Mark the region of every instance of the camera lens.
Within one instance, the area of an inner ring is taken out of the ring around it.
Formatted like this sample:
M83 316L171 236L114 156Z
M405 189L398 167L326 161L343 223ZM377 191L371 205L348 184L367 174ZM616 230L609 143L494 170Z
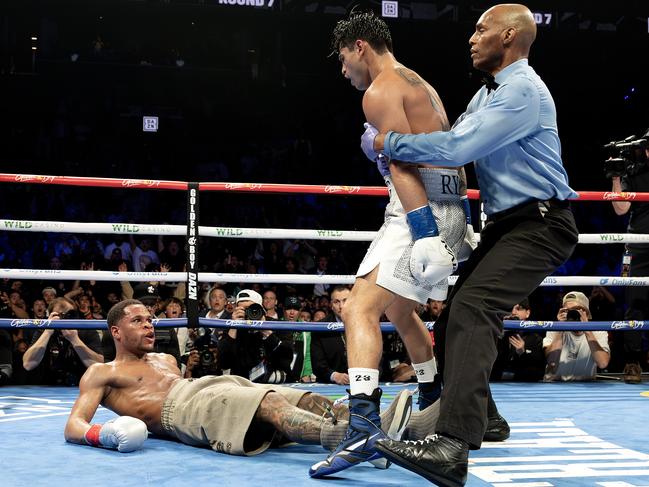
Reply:
M245 309L245 316L246 320L256 321L262 319L265 313L263 307L257 303L253 303Z
M578 310L576 309L572 309L567 311L566 318L567 321L581 321L581 316Z
M61 314L61 319L79 319L80 317L80 313L75 309L70 309L62 315Z
M204 349L200 351L200 364L204 367L211 366L214 361L214 356L211 350L210 351L206 344Z

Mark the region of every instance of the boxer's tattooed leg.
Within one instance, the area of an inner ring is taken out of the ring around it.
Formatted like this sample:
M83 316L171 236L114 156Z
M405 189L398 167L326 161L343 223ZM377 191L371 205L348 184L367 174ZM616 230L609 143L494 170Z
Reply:
M322 428L322 424L325 420L323 417L293 406L286 401L281 395L271 392L264 397L256 413L256 418L262 421L270 423L289 440L304 444L320 444L320 433Z
M311 413L295 408L285 408L285 410L279 412L281 425L278 429L289 439L302 443L319 444L323 418Z
M299 408L311 412L319 416L323 416L331 419L335 421L340 420L349 420L349 410L347 406L343 404L334 405L334 403L327 398L319 394L313 393L305 394L296 406Z

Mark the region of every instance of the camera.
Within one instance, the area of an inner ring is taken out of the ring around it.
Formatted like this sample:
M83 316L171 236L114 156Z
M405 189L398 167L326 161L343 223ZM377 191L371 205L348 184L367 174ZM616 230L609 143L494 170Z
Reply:
M214 362L214 355L209 348L212 340L212 333L210 329L202 328L197 329L198 336L194 342L193 348L199 351L199 363L201 367L210 367Z
M73 308L69 310L63 314L60 315L60 319L72 320L73 319L79 319L81 318L80 314L78 310Z
M264 307L256 303L253 303L245 309L245 319L252 321L258 321L262 319L265 315Z
M198 351L199 357L199 363L194 368L192 372L192 377L201 377L205 375L221 375L218 364L218 360L216 356L216 352L210 348L214 348L212 332L209 328L198 328L197 333L198 337L194 340L192 349ZM182 360L187 360L184 356Z
M576 309L571 309L567 311L566 316L566 321L581 321L581 316L578 310Z
M611 158L604 161L604 169L607 178L638 174L642 169L647 161L645 150L648 147L649 129L642 138L632 135L621 141L612 141L603 146Z
M504 340L508 340L511 336L515 336L520 334L522 330L514 329L508 329L504 330L502 339ZM520 321L522 320L517 316L513 314L510 314L503 317L503 321L507 320Z

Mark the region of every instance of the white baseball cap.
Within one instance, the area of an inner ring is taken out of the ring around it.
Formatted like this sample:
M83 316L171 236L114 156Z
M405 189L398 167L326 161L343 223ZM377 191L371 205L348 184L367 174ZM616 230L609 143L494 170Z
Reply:
M262 296L257 292L253 290L248 289L244 289L239 292L236 297L235 302L237 304L242 301L251 301L257 304L262 305Z

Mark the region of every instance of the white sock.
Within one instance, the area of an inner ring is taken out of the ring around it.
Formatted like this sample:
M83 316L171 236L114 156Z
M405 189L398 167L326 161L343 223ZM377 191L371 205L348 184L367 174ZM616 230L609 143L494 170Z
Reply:
M434 378L437 373L437 370L435 358L420 364L414 363L412 365L414 369L417 379L418 383L422 383L433 382Z
M378 387L379 377L379 373L378 369L358 368L349 368L348 371L350 382L350 394L354 395L363 393L371 396L373 392Z

